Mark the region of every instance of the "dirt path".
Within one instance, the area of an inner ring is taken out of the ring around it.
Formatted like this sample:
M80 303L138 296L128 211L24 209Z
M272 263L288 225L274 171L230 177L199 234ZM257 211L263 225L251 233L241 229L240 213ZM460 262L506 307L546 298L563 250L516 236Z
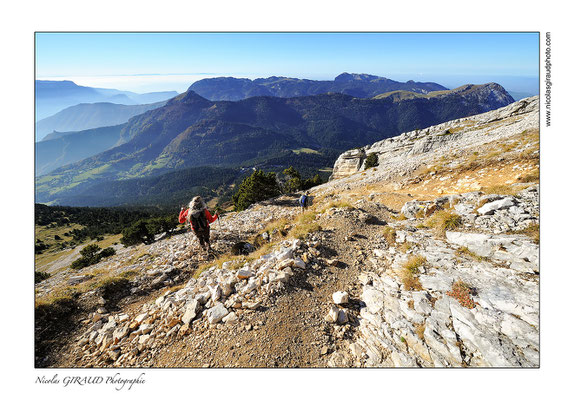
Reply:
M366 250L379 236L381 225L364 223L354 220L358 211L343 211L344 218L329 219L327 215L319 220L324 229L309 236L308 244L317 244L310 252L318 251L319 255L311 259L307 270L293 279L286 290L272 297L257 310L240 313L238 322L231 324L217 324L214 328L204 324L194 326L190 335L174 340L171 345L161 348L151 357L145 360L142 366L171 367L326 367L331 354L338 350L345 351L354 333L355 323L353 316L350 324L339 326L329 323L325 319L332 301L332 294L336 291L348 291L351 299L347 307L351 315L356 316L360 309L358 275L365 267ZM380 222L388 217L388 211L375 208L370 209ZM349 241L354 250L349 252ZM337 260L336 265L327 261Z

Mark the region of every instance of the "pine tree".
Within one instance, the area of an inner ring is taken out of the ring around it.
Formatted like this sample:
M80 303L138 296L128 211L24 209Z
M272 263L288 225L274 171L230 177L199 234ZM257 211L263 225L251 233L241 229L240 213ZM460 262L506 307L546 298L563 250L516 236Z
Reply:
M283 185L283 191L286 193L293 193L298 191L302 189L302 182L300 173L292 166L289 167L282 172L289 178Z
M235 208L238 211L244 210L250 206L251 204L271 198L280 194L279 187L276 180L276 174L272 172L266 173L261 170L256 170L240 184L238 191L233 197Z

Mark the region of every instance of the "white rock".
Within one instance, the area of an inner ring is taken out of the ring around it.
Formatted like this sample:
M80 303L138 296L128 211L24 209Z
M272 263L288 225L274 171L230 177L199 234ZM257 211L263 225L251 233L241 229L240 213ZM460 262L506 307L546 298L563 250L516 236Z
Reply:
M364 286L361 298L365 303L367 307L369 312L375 314L379 312L383 308L385 295L383 293L369 286Z
M257 301L255 302L246 302L243 306L246 308L253 310L257 309L262 303L260 302L262 301Z
M218 302L216 302L211 308L207 310L207 317L209 324L213 324L217 323L223 319L229 312L222 303Z
M290 248L289 248L279 252L275 257L276 261L279 262L292 258L293 254L293 250Z
M339 304L348 303L349 299L349 294L345 291L338 291L333 293L332 297L335 304Z
M210 287L209 288L209 289L211 293L211 299L214 301L218 301L221 297L223 292L221 286L218 284L215 285Z
M145 335L152 331L153 327L153 325L151 324L142 324L139 329L139 330L141 333L141 334Z
M111 319L100 329L101 333L104 333L112 331L116 326L117 325L114 319Z
M238 279L247 279L255 275L250 269L245 269L245 268L237 271L237 275L236 275Z
M128 327L122 327L124 328L119 328L114 331L113 335L113 339L116 340L120 340L127 336L129 332L129 331Z
M150 337L150 335L141 335L138 340L138 344L141 346L143 346L149 341Z
M277 264L275 267L275 269L279 270L279 271L291 266L294 264L295 260L291 259L285 259Z
M339 317L339 308L333 305L330 308L328 313L326 317L325 318L327 321L333 323L337 321Z
M211 292L210 291L206 291L201 293L196 296L197 301L202 305L207 303L211 296Z
M233 293L233 285L230 280L227 280L222 283L222 294L227 297Z
M232 312L223 317L221 322L228 323L234 322L238 320L238 317L236 313L235 312Z
M481 207L477 210L479 214L484 215L489 215L494 213L494 211L510 207L514 205L514 201L511 197L506 197L506 198L499 200L494 201L487 203Z
M186 310L182 318L182 322L185 324L189 324L197 315L197 311L199 310L200 306L199 302L195 299L194 299L186 305Z

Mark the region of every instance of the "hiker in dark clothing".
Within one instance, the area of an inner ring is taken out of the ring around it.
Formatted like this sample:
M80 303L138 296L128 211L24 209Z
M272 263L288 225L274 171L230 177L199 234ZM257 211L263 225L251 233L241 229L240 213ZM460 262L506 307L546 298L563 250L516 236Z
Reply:
M299 203L301 207L301 212L304 212L305 208L307 208L308 205L310 200L309 197L309 192L307 191L300 197L299 202Z
M182 207L179 216L179 222L182 223L188 222L199 241L201 247L205 249L208 255L211 249L210 246L210 223L213 223L220 216L216 213L213 217L207 208L204 201L200 196L196 196L191 201L188 208Z

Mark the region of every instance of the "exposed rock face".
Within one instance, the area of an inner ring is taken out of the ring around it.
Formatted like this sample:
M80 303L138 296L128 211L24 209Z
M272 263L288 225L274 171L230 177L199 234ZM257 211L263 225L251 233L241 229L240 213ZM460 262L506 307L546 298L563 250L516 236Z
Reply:
M336 161L334 165L333 173L330 179L335 179L353 174L361 169L366 158L366 154L364 149L354 149L346 152L341 155Z
M538 245L522 235L495 235L490 228L476 232L447 231L445 241L423 230L413 229L417 219L413 217L405 222L391 224L397 231L397 241L410 243L412 248L405 253L390 251L375 253L374 262L381 266L377 272L367 272L359 278L363 285L361 299L365 305L360 311L359 334L353 348L365 366L411 367L416 366L439 367L453 366L492 367L539 366ZM424 267L417 273L421 286L414 290L406 288L400 277L403 266L410 255L423 256L426 261ZM472 305L469 309L453 295L453 283L460 280L472 287ZM516 202L520 205L533 199L538 186L518 194ZM476 220L477 211L460 213L467 225L474 230L481 228L469 221ZM458 204L477 204L478 197L471 194L456 196ZM531 225L538 222L537 215L529 215ZM444 199L439 198L433 203L445 205ZM505 217L495 213L492 218L500 220ZM537 209L538 202L530 205Z
M506 135L515 133L521 128L516 126L510 127L503 125L499 127L492 127L491 124L501 120L521 116L520 123L525 129L538 127L539 96L526 98L499 109L474 116L451 121L420 130L407 132L395 137L383 140L362 148L350 150L341 154L335 163L331 179L336 179L346 177L364 169L364 161L369 153L377 153L380 165L395 165L407 162L408 159L418 155L432 154L433 158L438 156L437 151L445 149L451 151L456 148L496 140Z

